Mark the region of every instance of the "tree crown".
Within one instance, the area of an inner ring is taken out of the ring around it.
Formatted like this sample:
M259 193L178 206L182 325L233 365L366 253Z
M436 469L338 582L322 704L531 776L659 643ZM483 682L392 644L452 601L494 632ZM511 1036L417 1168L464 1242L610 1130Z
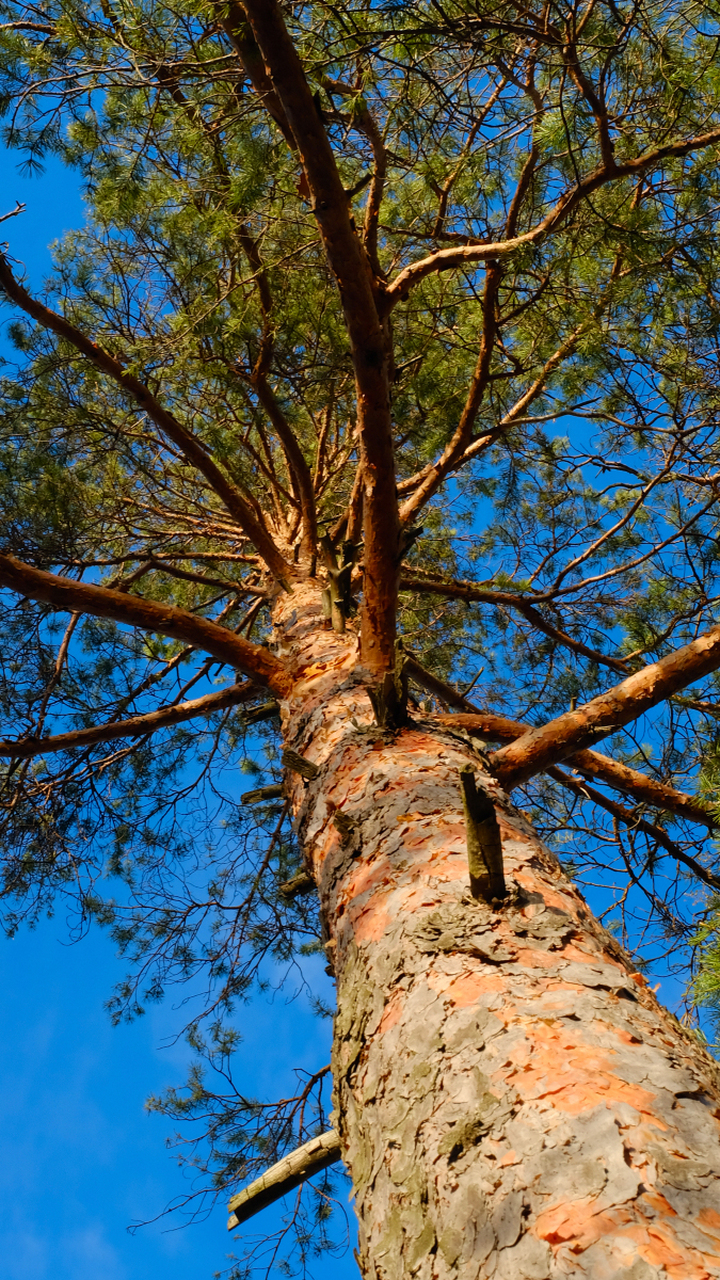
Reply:
M718 356L717 225L720 116L716 14L704 5L555 4L539 10L474 3L80 3L1 3L0 44L5 139L32 168L54 151L76 169L88 202L87 224L60 244L42 297L26 290L10 244L0 268L15 354L4 370L0 424L2 647L4 901L10 930L61 895L110 923L134 970L113 1005L118 1017L161 995L168 982L204 976L209 1000L191 1026L198 1049L223 1066L234 1040L223 1019L236 1001L319 945L314 900L290 890L302 867L281 797L237 807L236 765L276 787L282 771L274 712L292 677L270 641L273 599L312 578L325 593L328 626L359 628L359 666L381 726L393 732L412 714L475 716L470 729L496 744L495 769L596 893L629 944L700 968L703 998L717 1000L716 873L708 842L717 804L717 468ZM211 1114L209 1163L218 1186L261 1165L305 1133L323 1074L274 1109L230 1101L196 1075L190 1092L155 1103L174 1114Z

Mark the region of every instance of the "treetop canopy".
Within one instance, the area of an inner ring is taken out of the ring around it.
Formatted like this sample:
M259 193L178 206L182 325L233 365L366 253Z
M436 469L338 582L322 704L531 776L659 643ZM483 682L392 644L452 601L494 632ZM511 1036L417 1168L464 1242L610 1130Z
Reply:
M13 254L10 192L0 279L12 349L4 363L0 409L0 492L2 822L9 929L62 895L111 923L134 969L114 1008L133 1011L172 981L203 978L210 1008L220 1010L319 943L314 902L279 890L302 871L282 801L237 808L236 764L276 789L281 767L268 692L281 699L292 676L270 644L272 599L316 573L325 587L329 623L342 628L358 613L362 665L379 719L391 728L405 712L396 643L400 639L416 713L485 716L483 731L541 829L563 849L629 944L687 968L691 951L703 959L702 991L715 992L713 829L718 787L718 541L720 16L707 4L552 3L540 8L478 3L73 3L0 3L0 85L5 141L31 171L56 154L76 172L87 202L87 222L56 246L52 277L32 293ZM218 1119L211 1162L220 1182L254 1166L225 1148ZM272 1139L279 1151L299 1134L293 1108ZM530 765L524 730L552 724ZM232 1046L217 1023L218 1054Z

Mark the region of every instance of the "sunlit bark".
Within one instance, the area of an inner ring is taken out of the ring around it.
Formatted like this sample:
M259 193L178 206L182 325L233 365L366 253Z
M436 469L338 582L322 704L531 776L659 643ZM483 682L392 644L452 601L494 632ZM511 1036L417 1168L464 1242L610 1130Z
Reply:
M293 672L294 688L282 707L286 743L320 768L310 783L293 772L289 779L296 824L320 892L329 955L339 983L334 1053L337 1119L360 1217L360 1266L367 1277L555 1277L571 1275L698 1280L720 1275L720 1092L717 1067L698 1043L665 1011L613 939L594 919L585 902L461 734L421 719L396 733L374 727L369 701L355 673L356 637L323 631L316 593L307 586L276 605L277 649ZM498 806L510 898L500 907L470 897L459 771L469 760Z

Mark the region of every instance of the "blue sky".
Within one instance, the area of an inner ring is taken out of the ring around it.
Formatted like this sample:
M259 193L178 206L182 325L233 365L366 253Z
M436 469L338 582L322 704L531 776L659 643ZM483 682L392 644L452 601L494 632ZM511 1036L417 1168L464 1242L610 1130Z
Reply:
M177 1231L172 1218L128 1235L128 1224L158 1214L186 1185L164 1143L170 1122L144 1112L144 1098L184 1079L188 1056L185 1045L172 1040L181 1018L170 1004L154 1009L133 1026L112 1027L102 1006L124 971L107 936L95 929L77 945L69 945L67 924L61 915L10 941L0 939L0 1129L3 1157L0 1167L0 1251L2 1280L177 1280L207 1280L224 1266L231 1241L226 1232L224 1207L220 1204L205 1222ZM8 242L11 256L25 265L31 285L37 289L50 265L48 242L82 222L82 203L73 177L51 162L42 178L25 178L16 171L17 156L0 153L0 214L10 211L18 199L28 206L22 215L0 225L0 241ZM301 998L288 1006L281 1000L256 1004L243 1020L244 1042L240 1052L241 1077L248 1092L271 1096L287 1084L292 1067L316 1067L329 1058L330 1025L316 1021ZM349 1280L358 1273L350 1253L314 1269L320 1280ZM660 994L670 1005L681 996L679 984L664 978ZM255 1231L278 1220L275 1210L267 1210L253 1225Z
M133 1025L112 1028L103 1006L124 970L108 937L96 928L79 943L69 945L67 923L60 914L11 940L0 939L0 1139L3 1156L0 1166L0 1275L6 1280L202 1280L223 1269L232 1244L222 1203L202 1222L177 1231L172 1217L129 1235L127 1225L156 1215L187 1186L164 1142L171 1129L170 1121L144 1111L144 1098L184 1079L189 1053L184 1043L172 1040L183 1017L169 1004L155 1008ZM18 200L26 204L26 212L0 225L0 241L8 242L10 255L24 264L32 287L39 287L50 266L49 242L81 223L84 210L74 177L52 161L41 178L26 178L17 172L17 156L0 151L0 214L10 211ZM271 1097L289 1083L293 1067L316 1067L329 1059L330 1024L316 1020L302 997L289 1004L281 997L255 1005L243 1018L239 1076L250 1094ZM358 1272L350 1251L343 1259L330 1259L313 1269L320 1280L348 1280ZM253 1232L276 1224L280 1215L271 1208L253 1222Z

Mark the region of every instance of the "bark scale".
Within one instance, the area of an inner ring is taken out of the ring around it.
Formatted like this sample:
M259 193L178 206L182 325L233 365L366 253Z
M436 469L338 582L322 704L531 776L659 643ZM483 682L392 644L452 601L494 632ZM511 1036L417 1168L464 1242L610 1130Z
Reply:
M659 1003L611 936L595 921L584 900L499 787L469 737L419 720L392 734L376 729L358 671L357 637L323 631L316 588L305 586L277 603L277 648L292 670L293 690L282 704L286 744L320 767L312 782L290 773L288 784L309 870L317 881L338 991L334 1054L337 1125L354 1186L360 1228L359 1261L364 1276L379 1280L416 1276L424 1280L547 1280L571 1276L605 1280L704 1280L720 1276L720 1072L716 1063ZM497 910L470 897L459 770L470 761L497 806L510 899Z

